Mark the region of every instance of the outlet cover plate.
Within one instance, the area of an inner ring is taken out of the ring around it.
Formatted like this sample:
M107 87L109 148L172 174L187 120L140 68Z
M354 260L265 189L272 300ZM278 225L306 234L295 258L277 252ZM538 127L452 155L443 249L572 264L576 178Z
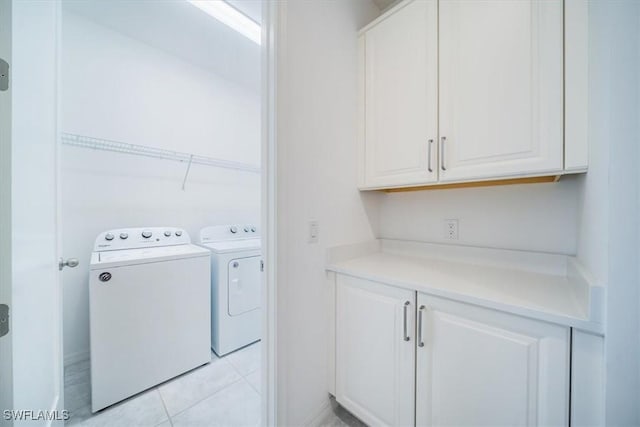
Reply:
M459 219L444 219L444 236L445 240L459 240Z

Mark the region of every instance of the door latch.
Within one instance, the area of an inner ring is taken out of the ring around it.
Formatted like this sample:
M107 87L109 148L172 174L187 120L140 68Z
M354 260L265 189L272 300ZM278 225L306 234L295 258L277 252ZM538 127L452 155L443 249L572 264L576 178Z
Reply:
M1 58L0 59L0 91L7 91L9 87L9 65L6 61Z
M0 337L1 337L8 334L9 330L9 306L5 304L0 304Z
M65 260L61 257L60 256L58 263L59 272L60 271L62 271L64 267L68 267L73 268L77 267L79 264L79 260L76 258L70 258L66 260Z

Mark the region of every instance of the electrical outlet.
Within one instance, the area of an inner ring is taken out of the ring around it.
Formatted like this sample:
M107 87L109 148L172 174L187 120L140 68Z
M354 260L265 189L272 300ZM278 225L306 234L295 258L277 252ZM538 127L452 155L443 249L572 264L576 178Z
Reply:
M447 240L458 240L459 236L458 231L458 226L459 222L458 219L444 219L444 233L445 231L444 238Z
M319 239L319 225L318 221L314 220L308 222L308 243L318 243Z

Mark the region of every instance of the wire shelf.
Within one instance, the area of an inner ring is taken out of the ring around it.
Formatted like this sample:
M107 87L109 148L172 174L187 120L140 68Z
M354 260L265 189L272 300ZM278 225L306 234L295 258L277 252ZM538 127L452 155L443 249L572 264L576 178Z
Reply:
M73 146L121 153L160 159L176 161L190 164L197 164L253 173L260 173L260 168L249 164L213 158L186 153L115 141L68 133L61 133L61 140L63 144Z

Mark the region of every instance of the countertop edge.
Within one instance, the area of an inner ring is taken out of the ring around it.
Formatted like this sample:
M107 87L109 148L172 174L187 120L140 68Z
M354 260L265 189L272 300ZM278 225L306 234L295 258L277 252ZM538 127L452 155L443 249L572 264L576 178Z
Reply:
M604 325L595 315L593 307L600 302L594 304L593 297L600 297L602 288L594 285L584 273L584 269L578 264L572 266L571 277L567 276L574 290L576 300L584 302L584 298L589 298L588 305L588 318L582 318L565 314L510 304L491 299L487 299L440 288L434 288L423 283L415 283L372 274L339 265L345 261L362 257L376 253L383 253L374 250L375 246L371 244L366 246L368 250L358 256L352 252L347 259L343 258L327 264L326 271L359 278L441 297L460 302L492 309L577 329L604 336ZM580 294L580 286L587 286L588 295Z

